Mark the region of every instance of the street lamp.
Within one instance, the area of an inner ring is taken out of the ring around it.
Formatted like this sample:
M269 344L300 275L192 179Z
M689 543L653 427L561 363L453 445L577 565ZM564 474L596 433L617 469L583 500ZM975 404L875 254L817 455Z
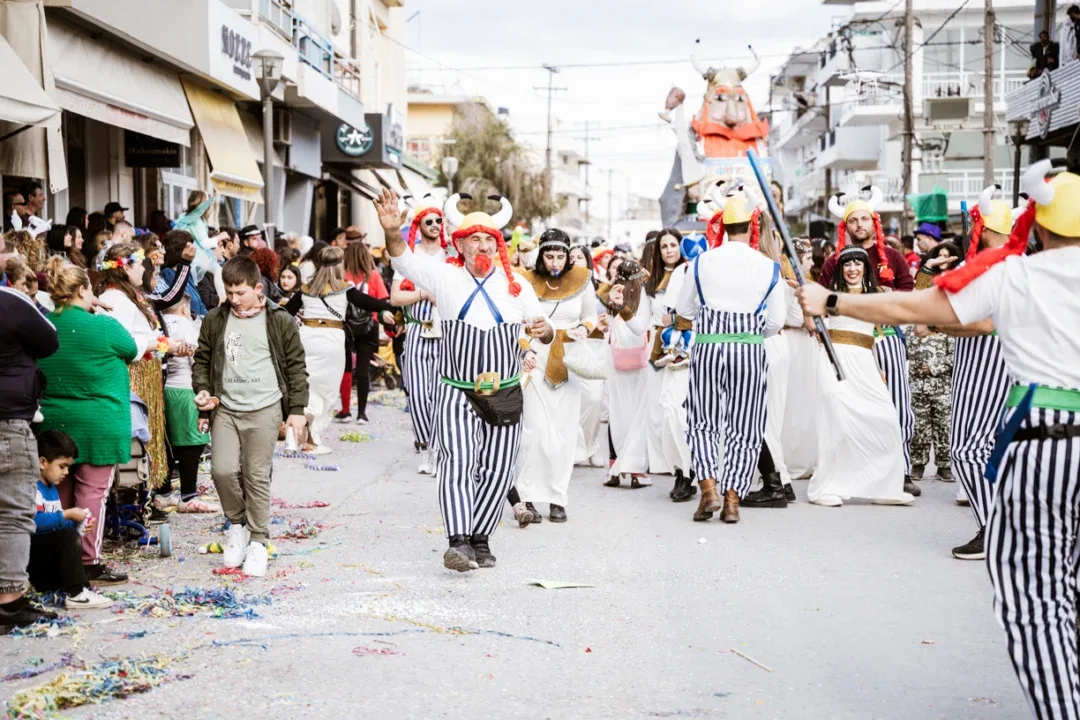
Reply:
M456 157L450 156L446 156L441 161L441 169L448 181L448 195L453 195L453 179L459 167L459 161Z
M272 94L280 82L284 55L271 49L263 49L253 54L253 58L258 61L259 67L258 84L260 88L263 110L264 156L265 223L275 226L277 217L274 206L275 197L273 159L274 152L273 143L273 105ZM272 235L267 239L270 247L275 243Z
M1028 132L1029 121L1026 119L1011 121L1009 125L1012 132L1012 140L1014 147L1014 165L1012 203L1014 207L1018 205L1020 188L1019 183L1021 164L1021 151Z

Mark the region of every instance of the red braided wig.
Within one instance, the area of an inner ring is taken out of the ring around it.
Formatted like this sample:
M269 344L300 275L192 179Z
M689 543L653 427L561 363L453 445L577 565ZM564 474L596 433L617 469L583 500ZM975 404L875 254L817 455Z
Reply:
M939 289L952 293L957 293L997 264L1014 255L1018 256L1023 254L1027 247L1028 239L1035 222L1036 205L1034 200L1029 200L1024 212L1017 219L1008 240L1004 246L985 250L966 262L963 267L936 276L934 282Z
M505 242L501 232L495 229L479 225L457 229L452 235L454 242L455 249L458 249L457 241L476 233L482 233L487 234L496 240L500 260L508 282L508 289L512 296L517 297L523 288L515 279L511 266ZM457 265L463 265L464 261L459 253Z
M979 209L977 205L970 210L971 226L968 249L965 258L965 262L969 262L974 259L978 252L984 226L984 222Z
M415 243L421 222L424 217L430 214L434 214L440 217L444 217L442 211L434 207L430 207L422 210L415 215L410 226L407 242L411 251L415 251ZM415 289L415 285L409 279L404 279L401 283L400 288L404 291L411 291ZM445 222L440 228L440 244L444 251L447 247L447 242L445 234Z
M750 226L750 236L749 245L752 249L757 250L760 248L760 226L761 208L755 208L751 216Z
M888 265L886 251L886 247L880 215L876 212L872 214L873 219L875 240L879 256L878 281L883 284L894 282L895 274ZM836 253L840 252L847 244L846 220L842 220L837 226L837 242Z
M706 237L709 249L717 248L722 244L724 236L723 212L722 209L714 213L708 222L706 229ZM714 226L718 226L719 230L713 230Z

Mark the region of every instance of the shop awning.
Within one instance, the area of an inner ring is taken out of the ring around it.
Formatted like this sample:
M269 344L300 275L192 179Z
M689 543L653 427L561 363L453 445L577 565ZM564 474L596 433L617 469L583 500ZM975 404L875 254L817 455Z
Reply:
M344 189L360 194L370 200L373 200L381 196L381 189L373 186L364 181L354 177L347 172L337 171L329 171L324 174L324 179L331 181L338 185Z
M5 39L0 35L0 77L5 78L0 85L0 120L9 122L22 126L31 126L42 125L60 112L60 108L49 97L37 82Z
M214 186L224 195L262 204L263 178L254 156L237 109L231 100L205 88L185 77L182 82L193 117L208 154L212 171L210 177Z
M238 112L246 134L251 152L258 163L263 164L265 152L264 143L264 136L261 118L247 112ZM273 157L273 164L277 167L284 167L284 160L280 151L275 146Z
M48 26L50 55L52 59L58 102L63 109L98 121L185 146L190 145L190 131L194 124L180 81L176 74L92 38L90 34L50 20Z

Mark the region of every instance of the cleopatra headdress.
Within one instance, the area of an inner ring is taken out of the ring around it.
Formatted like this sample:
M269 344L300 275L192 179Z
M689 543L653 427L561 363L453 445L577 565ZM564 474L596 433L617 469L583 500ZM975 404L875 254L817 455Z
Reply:
M894 274L887 262L885 240L880 216L877 212L877 208L882 201L884 196L881 190L875 186L867 186L862 189L870 193L869 199L865 201L856 197L842 206L845 193L837 193L830 198L828 205L829 211L840 220L837 230L837 253L847 245L847 230L846 223L849 217L855 212L864 211L869 213L873 219L875 241L879 255L878 279L885 283L891 283L894 279Z
M485 233L495 239L501 263L509 284L509 292L516 297L521 292L521 285L515 279L510 263L505 240L501 230L508 225L513 216L513 208L507 199L498 195L492 195L487 198L500 203L500 210L493 216L481 211L475 211L463 216L457 205L461 199L472 199L471 195L464 193L457 193L449 197L444 207L444 215L457 229L451 234L455 249L459 250L458 257L454 259L460 266L463 262L457 241L476 233Z

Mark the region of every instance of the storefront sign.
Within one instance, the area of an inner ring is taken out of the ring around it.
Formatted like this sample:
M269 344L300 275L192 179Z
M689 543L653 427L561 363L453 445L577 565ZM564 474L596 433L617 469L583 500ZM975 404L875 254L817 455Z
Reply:
M125 163L128 167L173 168L181 166L181 160L180 145L138 133L130 130L125 130Z
M1051 125L1051 115L1053 110L1060 103L1061 95L1059 90L1054 85L1049 71L1044 71L1037 80L1037 96L1032 100L1029 111L1029 117L1033 132L1045 139L1049 133Z
M336 132L336 143L338 148L349 157L361 157L370 151L374 141L374 136L371 129L366 123L360 128L355 128L346 123L341 123Z
M233 73L245 80L250 80L252 76L252 51L253 42L225 24L220 26L220 52L231 61Z

